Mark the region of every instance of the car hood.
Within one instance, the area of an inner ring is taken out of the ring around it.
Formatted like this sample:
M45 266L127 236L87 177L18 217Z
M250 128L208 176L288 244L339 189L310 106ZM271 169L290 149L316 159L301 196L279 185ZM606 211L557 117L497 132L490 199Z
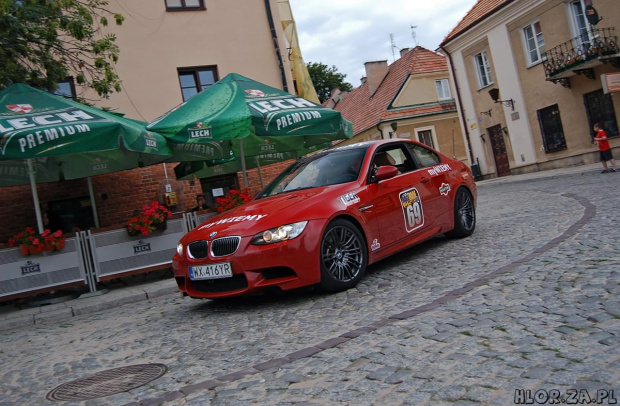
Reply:
M324 200L319 195L325 194L327 187L310 189L297 192L291 192L266 198L255 200L210 218L190 233L190 240L205 238L216 231L218 237L230 235L251 236L268 229L299 221L315 219L321 217L316 215L314 210L308 209L319 200Z

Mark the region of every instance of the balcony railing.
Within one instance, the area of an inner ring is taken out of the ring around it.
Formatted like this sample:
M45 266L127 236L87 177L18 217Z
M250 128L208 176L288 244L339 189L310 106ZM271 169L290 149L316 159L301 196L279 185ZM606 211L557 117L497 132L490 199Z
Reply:
M542 56L545 73L548 80L557 80L568 77L571 72L575 70L590 68L601 63L588 63L593 60L598 60L605 56L618 54L620 52L614 32L615 28L602 28L600 29L593 29L545 52Z

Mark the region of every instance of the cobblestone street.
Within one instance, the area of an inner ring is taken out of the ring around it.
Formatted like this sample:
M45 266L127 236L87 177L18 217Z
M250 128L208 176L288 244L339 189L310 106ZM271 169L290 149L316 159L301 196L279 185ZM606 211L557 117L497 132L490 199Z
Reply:
M459 240L437 238L369 267L366 276L355 289L332 295L309 290L273 296L216 301L198 301L172 294L103 311L5 330L0 334L0 405L51 405L60 403L46 400L46 394L58 385L108 369L137 364L160 363L169 367L165 375L134 390L88 401L60 402L66 405L419 405L506 405L526 402L527 395L555 393L600 396L599 404L614 404L620 396L620 174L592 170L573 176L533 177L526 181L502 179L478 183L477 229L471 237Z

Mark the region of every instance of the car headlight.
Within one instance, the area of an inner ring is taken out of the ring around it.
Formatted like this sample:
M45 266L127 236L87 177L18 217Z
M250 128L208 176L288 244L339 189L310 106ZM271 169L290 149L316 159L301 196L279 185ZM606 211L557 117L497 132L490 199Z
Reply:
M177 245L176 250L178 254L178 255L183 256L183 245L180 241Z
M301 234L308 222L306 221L284 225L271 229L265 231L254 236L252 240L252 244L261 245L281 242L295 238Z

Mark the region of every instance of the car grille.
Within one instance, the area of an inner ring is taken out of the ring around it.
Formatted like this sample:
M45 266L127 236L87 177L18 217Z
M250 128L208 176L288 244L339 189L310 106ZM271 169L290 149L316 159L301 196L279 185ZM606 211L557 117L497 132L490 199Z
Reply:
M241 237L237 236L231 237L224 237L216 239L211 242L211 255L214 257L219 257L233 254L238 248L240 244Z
M191 258L196 259L203 259L207 257L207 253L208 243L207 241L196 241L188 244L188 250Z
M248 288L248 283L245 274L238 274L231 277L211 280L193 281L187 280L191 284L194 290L206 293L218 293L238 290Z

